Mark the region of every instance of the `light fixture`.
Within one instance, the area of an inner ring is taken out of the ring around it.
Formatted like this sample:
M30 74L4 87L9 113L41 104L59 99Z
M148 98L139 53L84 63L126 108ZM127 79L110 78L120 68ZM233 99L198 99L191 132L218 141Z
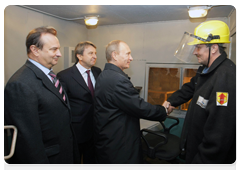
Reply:
M99 15L91 16L87 16L75 18L66 18L62 17L49 13L36 9L26 6L22 5L19 5L19 6L27 9L32 10L36 12L37 12L50 16L60 19L68 21L82 20L84 19L86 25L89 26L93 26L97 25L98 21Z
M197 6L193 7L188 7L188 11L190 19L191 18L198 18L205 17L207 15L208 11L212 6Z
M87 17L85 16L84 20L86 25L89 26L93 26L97 24L98 22L98 17L100 16L93 16Z

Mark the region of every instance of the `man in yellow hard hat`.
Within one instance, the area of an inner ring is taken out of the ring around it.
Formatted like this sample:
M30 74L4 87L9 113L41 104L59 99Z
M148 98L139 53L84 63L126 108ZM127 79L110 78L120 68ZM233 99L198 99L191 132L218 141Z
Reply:
M200 64L203 64L198 69L196 76L193 77L190 82L183 85L181 89L172 94L165 103L169 105L169 111L171 112L173 108L182 104L192 99L187 112L183 128L181 139L181 148L186 154L186 163L204 163L215 164L234 163L236 159L236 66L232 61L228 59L224 47L224 43L230 43L229 38L229 29L226 23L216 20L204 22L197 27L196 26L194 34L192 34L185 32L184 36L175 54L180 60L187 62L191 59L189 55L186 55L187 51L196 56Z

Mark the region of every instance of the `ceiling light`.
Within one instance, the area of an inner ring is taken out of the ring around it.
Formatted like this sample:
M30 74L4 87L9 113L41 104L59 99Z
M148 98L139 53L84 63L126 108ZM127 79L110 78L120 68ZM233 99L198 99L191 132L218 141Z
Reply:
M86 25L91 26L96 25L98 22L98 16L94 16L88 17L87 18L86 15L84 20Z
M198 6L196 7L188 7L188 11L190 19L191 18L198 18L205 17L207 15L208 11L211 7L212 6Z

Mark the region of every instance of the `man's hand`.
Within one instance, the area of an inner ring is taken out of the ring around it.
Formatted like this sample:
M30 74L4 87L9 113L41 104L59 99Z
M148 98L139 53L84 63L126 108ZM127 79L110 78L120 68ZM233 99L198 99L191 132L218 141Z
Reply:
M173 110L174 109L176 108L173 106L171 106L171 103L167 101L166 101L161 105L163 106L167 109L166 110L168 116Z

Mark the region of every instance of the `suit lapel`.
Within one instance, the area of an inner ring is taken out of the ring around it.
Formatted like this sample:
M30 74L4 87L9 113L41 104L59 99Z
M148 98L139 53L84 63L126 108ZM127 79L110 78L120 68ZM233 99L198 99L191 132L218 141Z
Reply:
M75 81L79 84L87 91L90 93L91 93L91 92L88 87L85 81L77 68L75 64L72 68L72 76Z
M63 99L62 95L59 93L57 89L45 74L36 66L29 61L27 59L26 66L28 67L34 72L37 78L41 80L44 86L58 97L69 109L69 105L67 104L66 103ZM67 98L67 103L69 103L68 100ZM64 90L65 94L67 93Z
M94 76L95 80L96 81L99 74L98 73L94 67L94 65L91 69L92 72Z

